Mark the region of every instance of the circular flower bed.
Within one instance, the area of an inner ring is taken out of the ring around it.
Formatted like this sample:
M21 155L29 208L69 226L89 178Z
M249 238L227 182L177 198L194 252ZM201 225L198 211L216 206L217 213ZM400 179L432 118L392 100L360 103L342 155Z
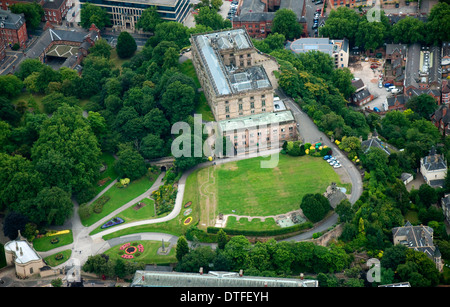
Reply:
M184 220L183 224L185 225L189 225L192 221L193 220L192 217L188 217Z
M121 252L121 253L126 252L120 256L123 258L126 259L132 259L132 258L140 256L140 254L144 251L144 247L142 244L138 244L137 242L132 243L134 244L128 243L126 243L122 245L119 249Z
M52 239L51 239L50 243L53 244L57 244L59 242L59 238L54 238Z

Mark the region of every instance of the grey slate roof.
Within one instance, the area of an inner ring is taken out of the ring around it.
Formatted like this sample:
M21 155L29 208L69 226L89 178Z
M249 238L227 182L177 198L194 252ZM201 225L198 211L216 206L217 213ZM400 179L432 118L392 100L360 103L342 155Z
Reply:
M257 277L241 275L240 277L238 273L222 272L210 272L207 274L191 273L169 272L158 272L138 270L135 275L130 287L266 287L318 287L318 280L307 280L284 278Z
M423 158L423 163L422 163L426 170L431 171L445 169L447 169L447 165L442 155L436 153L434 146L430 151L429 155Z
M433 230L431 227L422 225L418 226L413 226L409 221L402 227L396 227L392 229L393 237L405 237L400 243L408 247L417 251L424 252L427 256L431 258L440 256L440 253L436 246L434 246L433 241Z
M390 155L391 153L390 149L389 148L386 143L382 142L378 137L373 137L369 139L362 142L361 143L361 149L365 150L364 151L364 153L366 153L373 147L382 149L386 154Z
M1 10L0 8L0 24L3 25L2 28L18 30L25 23L25 19L24 14L15 14L8 10Z

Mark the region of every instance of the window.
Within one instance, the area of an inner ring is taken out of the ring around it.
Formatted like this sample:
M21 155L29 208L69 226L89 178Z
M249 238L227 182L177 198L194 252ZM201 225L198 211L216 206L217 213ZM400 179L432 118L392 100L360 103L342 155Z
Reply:
M254 102L251 102L250 105L251 109L254 109Z
M227 114L226 117L227 119L230 118L230 115Z
M228 113L229 113L229 106L226 106L225 108L225 112Z
M241 102L239 105L239 109L240 111L243 110L243 106Z
M263 108L265 105L265 100L263 98L262 103Z

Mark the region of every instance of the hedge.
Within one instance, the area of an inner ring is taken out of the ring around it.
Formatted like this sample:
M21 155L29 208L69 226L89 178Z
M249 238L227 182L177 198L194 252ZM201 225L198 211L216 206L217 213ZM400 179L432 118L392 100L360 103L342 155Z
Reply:
M248 230L224 228L213 227L211 226L207 228L207 233L216 234L222 228L227 235L235 235L254 236L258 236L262 237L267 236L274 236L287 234L304 230L313 227L313 223L308 221L304 223L293 225L293 226L270 230Z

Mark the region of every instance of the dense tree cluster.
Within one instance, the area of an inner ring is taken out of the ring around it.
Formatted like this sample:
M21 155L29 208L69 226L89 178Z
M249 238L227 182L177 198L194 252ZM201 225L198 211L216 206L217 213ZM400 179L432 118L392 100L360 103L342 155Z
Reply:
M392 25L387 17L382 10L378 21L374 18L377 16L369 16L365 14L361 14L349 8L343 7L331 11L324 26L319 29L320 36L338 39L348 38L351 46L356 46L366 50L374 50L380 47L385 43L397 43L410 44L415 43L438 44L449 40L450 26L449 20L450 12L450 4L442 2L433 6L428 17L426 22L415 17L409 16L403 18L396 23Z

